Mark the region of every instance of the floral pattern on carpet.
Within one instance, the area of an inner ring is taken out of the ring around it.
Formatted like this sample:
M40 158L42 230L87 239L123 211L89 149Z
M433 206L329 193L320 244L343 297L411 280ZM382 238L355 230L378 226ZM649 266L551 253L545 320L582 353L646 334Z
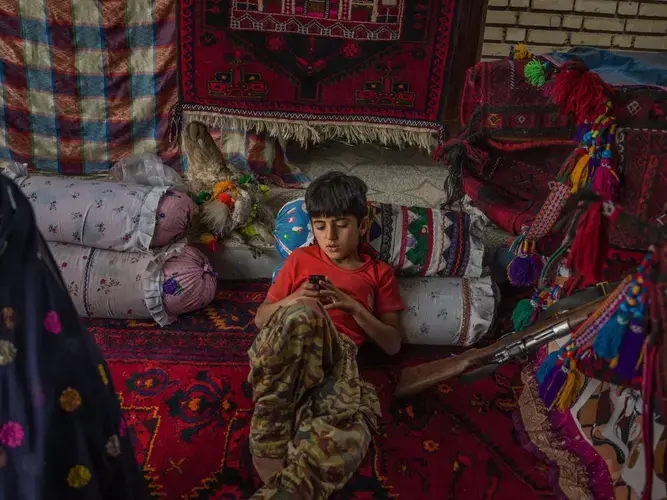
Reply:
M182 316L177 324L160 328L155 323L127 320L85 320L106 358L127 419L136 432L135 448L154 498L175 499L247 499L260 485L253 468L247 442L252 406L246 354L254 336L253 316L269 285L265 282L246 283L222 282L212 305L196 314ZM522 448L514 433L512 419L521 389L520 366L510 364L490 378L465 386L445 383L430 393L400 401L391 398L399 367L452 351L408 347L395 359L384 358L372 345L359 352L363 376L377 387L381 399L383 416L380 435L376 436L361 468L336 499L454 498L479 499L552 498L547 467Z

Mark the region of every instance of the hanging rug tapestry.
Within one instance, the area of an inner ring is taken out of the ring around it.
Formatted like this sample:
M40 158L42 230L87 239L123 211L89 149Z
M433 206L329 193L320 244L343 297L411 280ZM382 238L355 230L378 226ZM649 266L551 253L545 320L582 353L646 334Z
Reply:
M302 143L338 139L354 142L375 142L397 146L419 146L428 150L443 131L440 123L452 58L453 35L456 25L458 0L424 0L417 2L402 0L246 0L179 0L179 67L182 113L187 120L197 120L212 126L264 130Z

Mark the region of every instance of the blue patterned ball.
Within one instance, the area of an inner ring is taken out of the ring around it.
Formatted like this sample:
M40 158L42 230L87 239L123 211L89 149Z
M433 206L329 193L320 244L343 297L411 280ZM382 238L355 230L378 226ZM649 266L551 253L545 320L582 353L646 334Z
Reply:
M312 241L311 232L310 220L306 211L304 199L302 198L287 203L281 208L276 218L274 236L276 241L275 248L283 258L287 258L294 250L308 244Z

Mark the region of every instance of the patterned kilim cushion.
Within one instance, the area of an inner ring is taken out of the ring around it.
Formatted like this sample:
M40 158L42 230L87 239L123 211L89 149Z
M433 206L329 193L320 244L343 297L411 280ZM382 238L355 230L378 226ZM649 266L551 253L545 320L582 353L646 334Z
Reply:
M369 213L371 225L367 240L381 259L394 267L399 275L413 276L480 277L482 269L483 246L469 215L462 212L416 207L411 207L369 202ZM275 230L276 248L283 257L287 257L294 249L311 244L313 240L311 233L310 222L306 213L303 198L286 203L277 215Z
M88 0L0 0L0 158L26 162L40 170L70 174L93 173L106 170L122 157L149 152L159 154L169 164L180 171L178 153L167 149L165 138L170 107L177 102L175 6L173 0L114 0L99 2Z

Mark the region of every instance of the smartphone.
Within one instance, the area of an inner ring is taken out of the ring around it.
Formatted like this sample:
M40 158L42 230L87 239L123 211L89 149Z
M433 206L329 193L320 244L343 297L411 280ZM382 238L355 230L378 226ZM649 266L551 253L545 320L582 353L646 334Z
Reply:
M326 281L326 276L322 275L310 275L309 278L309 283L319 286L319 285L321 281Z

